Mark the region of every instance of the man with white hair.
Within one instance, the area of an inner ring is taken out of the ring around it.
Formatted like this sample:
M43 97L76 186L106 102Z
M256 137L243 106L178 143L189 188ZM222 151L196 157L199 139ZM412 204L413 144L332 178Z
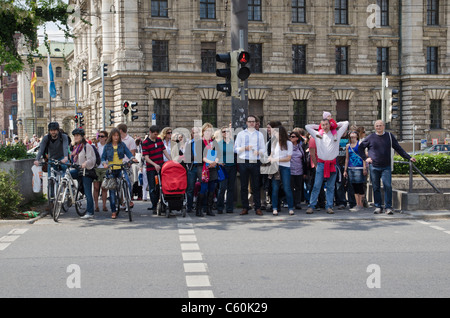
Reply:
M392 161L391 148L392 148L405 159L409 161L416 162L416 159L408 155L399 144L395 137L390 132L386 133L385 130L385 123L381 120L377 120L374 125L375 133L373 133L364 139L360 144L358 150L360 157L369 164L370 173L374 196L374 203L375 207L374 214L382 213L381 200L381 195L380 178L383 183L385 202L385 213L390 215L393 214L392 207ZM368 156L366 156L366 148L368 151Z

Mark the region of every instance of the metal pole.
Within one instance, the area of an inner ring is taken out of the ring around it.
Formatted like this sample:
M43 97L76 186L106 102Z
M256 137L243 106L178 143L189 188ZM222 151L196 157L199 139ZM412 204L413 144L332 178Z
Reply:
M385 96L386 80L386 76L385 72L382 72L382 83L381 100L382 101L381 108L381 120L384 122L386 122L385 101Z
M231 51L241 49L247 50L248 46L248 0L232 0L231 13ZM245 126L248 113L248 95L242 93L246 91L248 87L248 83L247 79L244 83L244 87L241 87L241 98L232 97L231 101L232 117L232 126L234 129L241 128Z
M75 88L74 92L75 96L74 101L75 99L75 116L77 113L77 108L78 104L77 97L77 77L75 77L75 84L74 88Z
M105 130L105 93L105 78L104 69L104 65L103 63L101 67L102 81L102 111L103 115L102 124L102 130Z

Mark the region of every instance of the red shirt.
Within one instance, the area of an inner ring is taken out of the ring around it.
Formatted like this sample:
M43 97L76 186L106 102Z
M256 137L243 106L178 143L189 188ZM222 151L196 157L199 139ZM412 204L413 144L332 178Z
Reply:
M158 138L154 141L153 142L150 138L146 138L143 143L142 146L142 155L145 156L149 156L149 159L161 166L164 162L163 155L163 150L165 150L166 149L163 142L160 138ZM145 169L148 171L153 171L155 170L154 166L148 163L146 163L147 168Z

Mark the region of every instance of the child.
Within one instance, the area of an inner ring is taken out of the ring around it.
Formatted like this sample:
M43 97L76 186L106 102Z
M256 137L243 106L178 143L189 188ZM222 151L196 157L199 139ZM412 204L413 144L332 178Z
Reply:
M337 130L338 126L335 120L331 117L331 113L329 112L323 112L323 119L328 119L330 123L330 130L332 133L334 137L334 141L337 141L337 136L336 138ZM324 132L320 124L319 127L318 134L315 136L321 139L323 135Z

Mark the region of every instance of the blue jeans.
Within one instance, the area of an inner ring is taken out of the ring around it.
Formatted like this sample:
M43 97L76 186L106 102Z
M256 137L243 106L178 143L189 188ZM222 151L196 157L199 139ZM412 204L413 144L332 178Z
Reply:
M324 180L324 163L318 163L317 165L314 185L311 194L309 207L315 208L317 203L322 184ZM336 172L331 172L329 178L325 181L326 189L326 208L333 208L334 194L335 185L336 177Z
M110 207L112 212L116 212L116 189L111 189L113 190L109 190L110 203ZM115 178L119 178L120 176L121 170L119 169L115 170L112 170L112 176Z
M385 208L392 208L392 177L391 179L392 174L390 166L384 167L375 167L372 165L370 165L370 175L373 189L374 197L374 204L376 208L381 208L381 189L380 178L382 182L384 190L384 196Z
M291 187L291 180L290 167L279 166L280 180L276 180L275 178L272 178L272 201L273 209L276 210L278 206L278 194L280 186L280 182L282 182L284 192L286 197L289 211L294 209L293 195Z
M82 171L74 170L70 170L71 177L78 180L78 182L82 182L85 196L86 196L87 205L86 214L91 215L95 214L94 213L94 203L92 191L92 187L93 179L82 175Z

